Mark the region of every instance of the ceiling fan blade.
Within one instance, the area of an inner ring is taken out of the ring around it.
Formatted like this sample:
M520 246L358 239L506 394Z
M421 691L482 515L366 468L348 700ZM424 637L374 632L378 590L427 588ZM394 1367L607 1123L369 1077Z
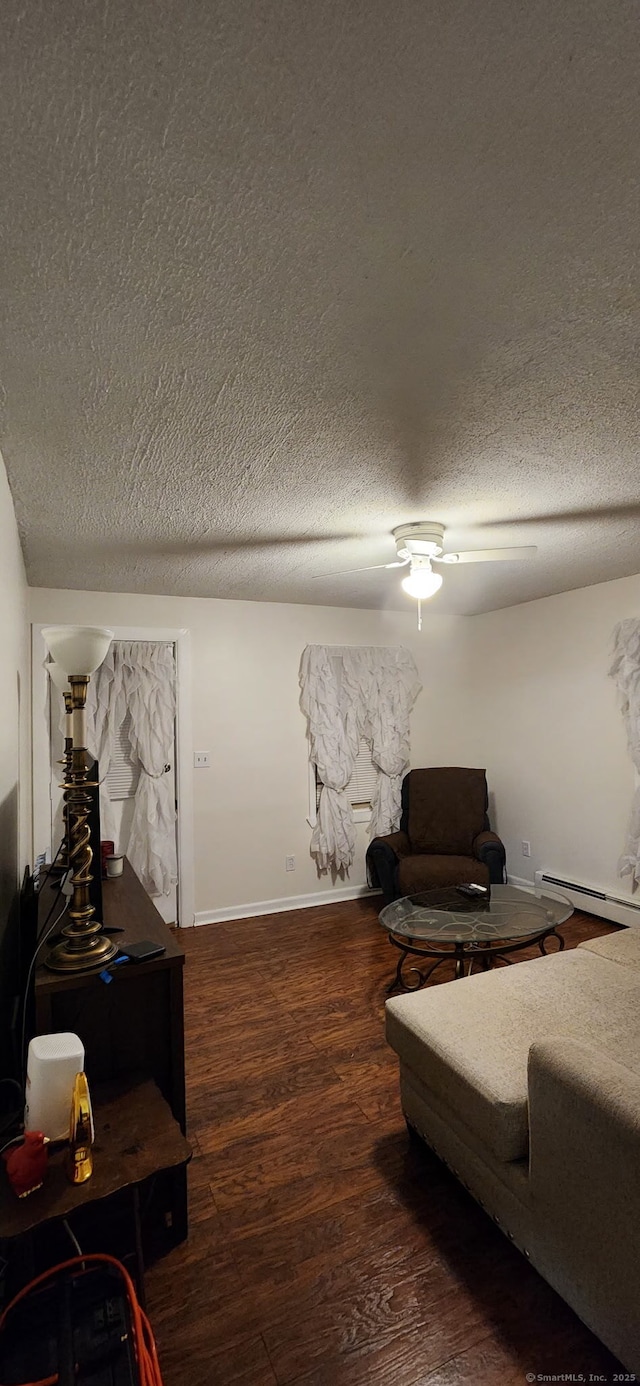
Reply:
M516 547L461 552L444 554L437 558L434 555L433 562L449 564L507 561L519 561L533 558L537 552L537 546L522 546Z
M410 559L390 562L386 564L372 565L357 569L347 570L343 570L336 572L313 575L314 580L338 576L342 576L383 569L388 569L402 567L406 566Z

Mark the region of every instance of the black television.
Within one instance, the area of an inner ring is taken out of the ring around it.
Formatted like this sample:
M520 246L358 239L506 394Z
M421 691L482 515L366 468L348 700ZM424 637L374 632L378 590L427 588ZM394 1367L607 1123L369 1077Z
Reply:
M38 915L39 894L37 886L51 879L46 863L36 882L29 868L25 868L21 889L12 893L5 880L0 882L0 901L3 907L0 923L0 1078L23 1082L24 1048L34 1032L34 976L31 965L41 940L42 932L49 922ZM89 767L89 784L90 806L88 818L93 856L89 894L97 918L102 920L102 900L98 763L96 759ZM0 1113L6 1112L8 1105L15 1101L15 1091L6 1083L0 1085ZM39 962L47 957L44 947ZM51 901L55 903L57 898L54 893Z
M0 1076L4 1081L0 1087L0 1111L4 1117L16 1109L16 1091L6 1080L22 1085L22 1057L20 1052L23 1012L25 1016L25 1029L31 1033L33 1024L33 990L31 986L25 1012L24 1001L31 962L37 945L37 899L31 872L28 866L24 872L22 887L13 894L0 930Z
M18 979L19 917L18 866L19 857L18 834L18 787L16 782L0 801L0 1078L12 1077L11 1041L11 1017L19 985ZM4 1084L0 1089L0 1100L5 1096Z

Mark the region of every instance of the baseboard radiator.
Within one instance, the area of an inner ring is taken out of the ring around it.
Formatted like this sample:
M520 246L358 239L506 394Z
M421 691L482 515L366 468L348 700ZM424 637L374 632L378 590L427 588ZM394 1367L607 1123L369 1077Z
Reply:
M550 872L535 871L535 886L540 889L548 888L557 890L569 898L576 908L626 926L640 929L640 895L637 903L630 899L616 896L592 886L565 879Z

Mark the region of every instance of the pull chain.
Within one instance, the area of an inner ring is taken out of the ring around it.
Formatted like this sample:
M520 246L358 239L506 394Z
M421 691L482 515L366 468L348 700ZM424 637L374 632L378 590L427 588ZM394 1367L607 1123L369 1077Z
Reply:
M418 598L417 608L418 614L418 631L420 632L422 629L421 601L419 597Z

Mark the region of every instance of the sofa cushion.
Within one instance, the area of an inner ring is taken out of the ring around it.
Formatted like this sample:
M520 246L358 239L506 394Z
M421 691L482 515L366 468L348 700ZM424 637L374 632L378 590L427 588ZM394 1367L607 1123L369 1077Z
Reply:
M482 885L489 885L490 881L489 869L485 864L470 856L445 856L433 854L421 854L402 858L398 864L396 880L399 893L403 896L413 894L432 888L475 882Z
M610 934L585 941L578 946L603 958L623 965L640 969L640 929L630 928L624 928L619 931Z
M390 999L386 1004L386 1037L408 1068L476 1134L498 1160L505 1162L526 1157L528 1145L527 1063L530 1044L560 1034L614 1050L640 1011L640 979L634 969L613 968L592 952L574 951L516 964Z
M473 856L473 839L487 826L486 815L488 798L485 769L446 767L433 768L410 771L408 823L407 828L413 853L432 853L442 856Z

